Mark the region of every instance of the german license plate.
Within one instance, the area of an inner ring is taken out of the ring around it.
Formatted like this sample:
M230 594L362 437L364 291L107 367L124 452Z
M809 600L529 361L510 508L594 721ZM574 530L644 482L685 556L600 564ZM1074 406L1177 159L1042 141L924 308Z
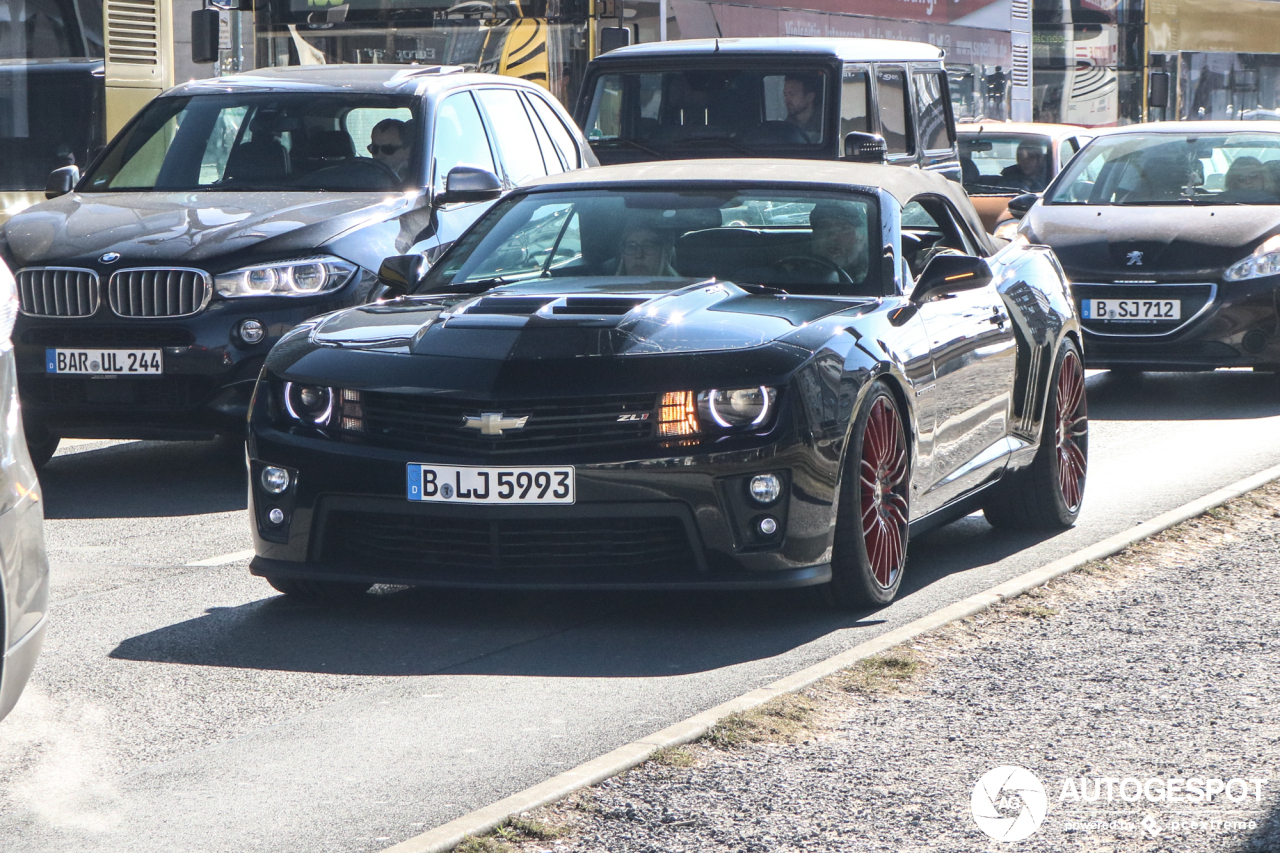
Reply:
M1099 321L1142 322L1176 321L1181 319L1181 300L1135 299L1083 299L1082 304L1082 319Z
M99 350L95 349L77 350L48 348L46 352L46 371L51 374L139 375L161 375L163 371L162 351L158 349L132 350Z
M571 467L500 467L446 466L416 463L407 465L407 496L409 500L457 504L515 505L520 504L573 504L575 500L575 469Z

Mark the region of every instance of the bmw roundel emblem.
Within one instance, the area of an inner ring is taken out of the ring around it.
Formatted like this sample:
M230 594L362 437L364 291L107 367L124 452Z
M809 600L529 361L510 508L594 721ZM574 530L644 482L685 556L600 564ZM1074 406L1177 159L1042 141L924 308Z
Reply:
M121 258L121 254L116 252L107 252L100 257L100 262L104 264L113 264Z

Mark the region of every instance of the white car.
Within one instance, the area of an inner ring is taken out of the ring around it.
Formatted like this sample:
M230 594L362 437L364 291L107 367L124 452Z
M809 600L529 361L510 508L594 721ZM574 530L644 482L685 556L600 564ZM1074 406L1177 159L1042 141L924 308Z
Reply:
M49 573L42 527L43 517L41 489L24 438L17 389L14 351L11 336L19 305L14 278L5 264L0 261L0 424L4 425L0 433L0 652L0 720L14 707L34 667L44 636L47 622Z

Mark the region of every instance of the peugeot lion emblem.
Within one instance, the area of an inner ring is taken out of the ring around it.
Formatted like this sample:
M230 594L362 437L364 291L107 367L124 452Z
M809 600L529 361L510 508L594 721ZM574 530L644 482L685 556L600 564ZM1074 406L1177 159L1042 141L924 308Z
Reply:
M482 435L502 436L505 430L515 430L522 429L528 420L528 416L507 418L501 413L487 412L478 416L464 416L463 421L464 428L478 429Z
M1143 264L1143 251L1134 250L1129 252L1127 255L1127 265L1132 266L1139 266Z
M99 261L104 264L113 264L121 258L121 254L116 252L107 252L100 257Z

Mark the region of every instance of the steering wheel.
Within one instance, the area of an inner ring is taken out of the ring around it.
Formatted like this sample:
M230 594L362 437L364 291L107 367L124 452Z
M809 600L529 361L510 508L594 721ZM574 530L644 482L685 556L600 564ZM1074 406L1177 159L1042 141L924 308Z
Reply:
M365 157L355 157L317 170L298 182L298 187L315 187L332 185L341 190L378 192L400 189L404 183L403 179L391 168L379 160Z
M776 269L789 274L802 274L815 271L819 272L824 276L823 280L815 283L831 283L830 275L834 274L836 283L854 285L854 281L844 269L837 264L827 259L809 255L791 255L774 261L767 266L771 269Z

